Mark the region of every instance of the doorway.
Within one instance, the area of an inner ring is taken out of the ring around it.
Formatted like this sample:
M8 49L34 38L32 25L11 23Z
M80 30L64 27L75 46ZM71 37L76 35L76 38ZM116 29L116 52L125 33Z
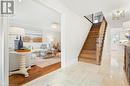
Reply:
M27 1L16 1L15 6L16 4L15 14L14 16L9 18L9 32L8 36L9 54L9 73L11 72L9 79L10 86L18 86L26 83L32 80L44 75L57 69L61 67L61 43L60 20L60 14L54 10L47 7L34 1L35 0L29 0ZM30 51L27 55L26 53L26 58L23 60L19 58L22 58L21 56L21 52L19 53L15 51L19 47L17 47L20 40L20 36L23 43L23 50L30 50ZM16 74L14 72L19 70L21 65L25 67L28 68L29 66L29 70L27 70L28 75L20 73ZM30 8L35 8L32 10L30 10ZM22 65L23 63L26 65Z

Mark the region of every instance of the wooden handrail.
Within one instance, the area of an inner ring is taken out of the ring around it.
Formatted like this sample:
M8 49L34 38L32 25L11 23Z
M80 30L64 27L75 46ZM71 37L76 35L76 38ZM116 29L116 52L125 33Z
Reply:
M93 22L85 16L84 17L93 24Z
M100 65L101 59L101 58L103 50L104 42L105 38L105 34L107 25L107 23L104 17L102 23L102 25L101 23L99 34L98 43L96 44L97 48L96 52L97 50L96 54L97 52L97 63L99 63Z

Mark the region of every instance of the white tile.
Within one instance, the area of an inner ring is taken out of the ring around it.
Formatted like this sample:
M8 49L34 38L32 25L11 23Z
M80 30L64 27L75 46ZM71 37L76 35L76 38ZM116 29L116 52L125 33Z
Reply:
M30 82L24 85L25 86L128 86L127 80L123 70L123 60L121 56L117 53L113 52L115 53L112 53L111 57L107 56L103 57L102 62L103 63L99 66L100 65L96 65L80 62L78 63L65 68L61 69L58 70L48 74L44 76Z

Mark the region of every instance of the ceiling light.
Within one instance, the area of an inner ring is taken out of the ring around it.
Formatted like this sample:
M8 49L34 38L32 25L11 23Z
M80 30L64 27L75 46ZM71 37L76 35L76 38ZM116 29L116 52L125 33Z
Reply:
M112 15L112 19L115 20L119 20L126 17L125 16L126 11L124 10L115 10L117 11L113 11Z
M20 2L22 2L22 0L17 0Z
M59 24L57 23L52 23L51 28L58 29L59 28Z

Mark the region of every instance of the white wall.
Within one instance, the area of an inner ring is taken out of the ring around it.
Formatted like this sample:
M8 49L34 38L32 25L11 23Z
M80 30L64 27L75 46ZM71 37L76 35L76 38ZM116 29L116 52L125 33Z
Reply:
M2 53L3 49L2 47L3 43L2 45L3 41L2 43L3 39L3 35L2 37L3 32L2 27L2 18L0 16L0 42L1 40L0 45L0 74L1 78L0 76L0 82L3 82L2 78L3 80L3 61L2 63L3 59L3 53L2 55L3 51ZM1 84L0 83L0 85L1 85Z
M121 28L111 28L110 31L111 35L110 33L111 41L110 39L111 45L111 51L115 51L120 53L119 54L123 53L124 49L124 46L120 44L120 40L124 40L125 38L124 33L124 29L120 27Z
M1 18L0 16L0 86L8 86L8 51L7 53L8 49L8 41L6 40L8 40L7 36L8 32L7 27L8 29L7 24L8 26L7 21L7 17Z
M105 56L110 56L110 51L111 43L110 39L111 41L110 37L111 39L110 32L110 27L108 26L106 30L105 38L104 42L103 51L102 58L106 57L105 58L107 57Z
M116 52L114 51L119 52L119 54L123 53L123 46L119 43L119 39L120 41L123 37L121 36L123 36L122 32L122 28L113 28L108 26L107 29L104 43L103 54L102 58L105 58L109 57L110 59L112 53L113 55L113 52Z
M51 8L52 8L61 13L62 18L61 19L61 39L62 55L62 59L61 57L62 63L62 67L64 67L77 62L78 60L78 56L81 48L83 44L90 29L91 25L91 23L89 22L84 18L80 16L79 16L71 11L65 7L57 0L39 0L44 4L50 7ZM4 31L1 31L1 27L0 30L0 32L2 32L0 35L0 40L1 42L2 40L3 45L2 45L0 41L0 51L1 50L3 50L2 54L0 54L0 56L3 56L1 57L0 58L0 84L5 84L3 85L8 86L8 60L9 58L7 50L8 52L8 43L7 39L8 41L7 27L8 25L6 20L5 23L6 24L2 24L7 26L3 27L4 29ZM1 36L4 32L6 33L5 36L5 41L3 37L4 36ZM3 46L4 44L6 46ZM3 49L4 47L5 49L5 50ZM4 57L4 61L3 59Z
M57 42L61 42L61 32L57 32L46 30L44 30L43 33L43 41L46 40L46 41L50 41L50 39L54 39L54 42L59 43Z
M48 6L51 8L52 8L61 13L61 44L62 54L61 58L62 62L62 67L68 66L68 65L76 63L78 60L78 56L82 47L83 44L86 38L92 24L86 20L83 16L80 16L76 14L67 8L57 0L39 0L39 1Z

